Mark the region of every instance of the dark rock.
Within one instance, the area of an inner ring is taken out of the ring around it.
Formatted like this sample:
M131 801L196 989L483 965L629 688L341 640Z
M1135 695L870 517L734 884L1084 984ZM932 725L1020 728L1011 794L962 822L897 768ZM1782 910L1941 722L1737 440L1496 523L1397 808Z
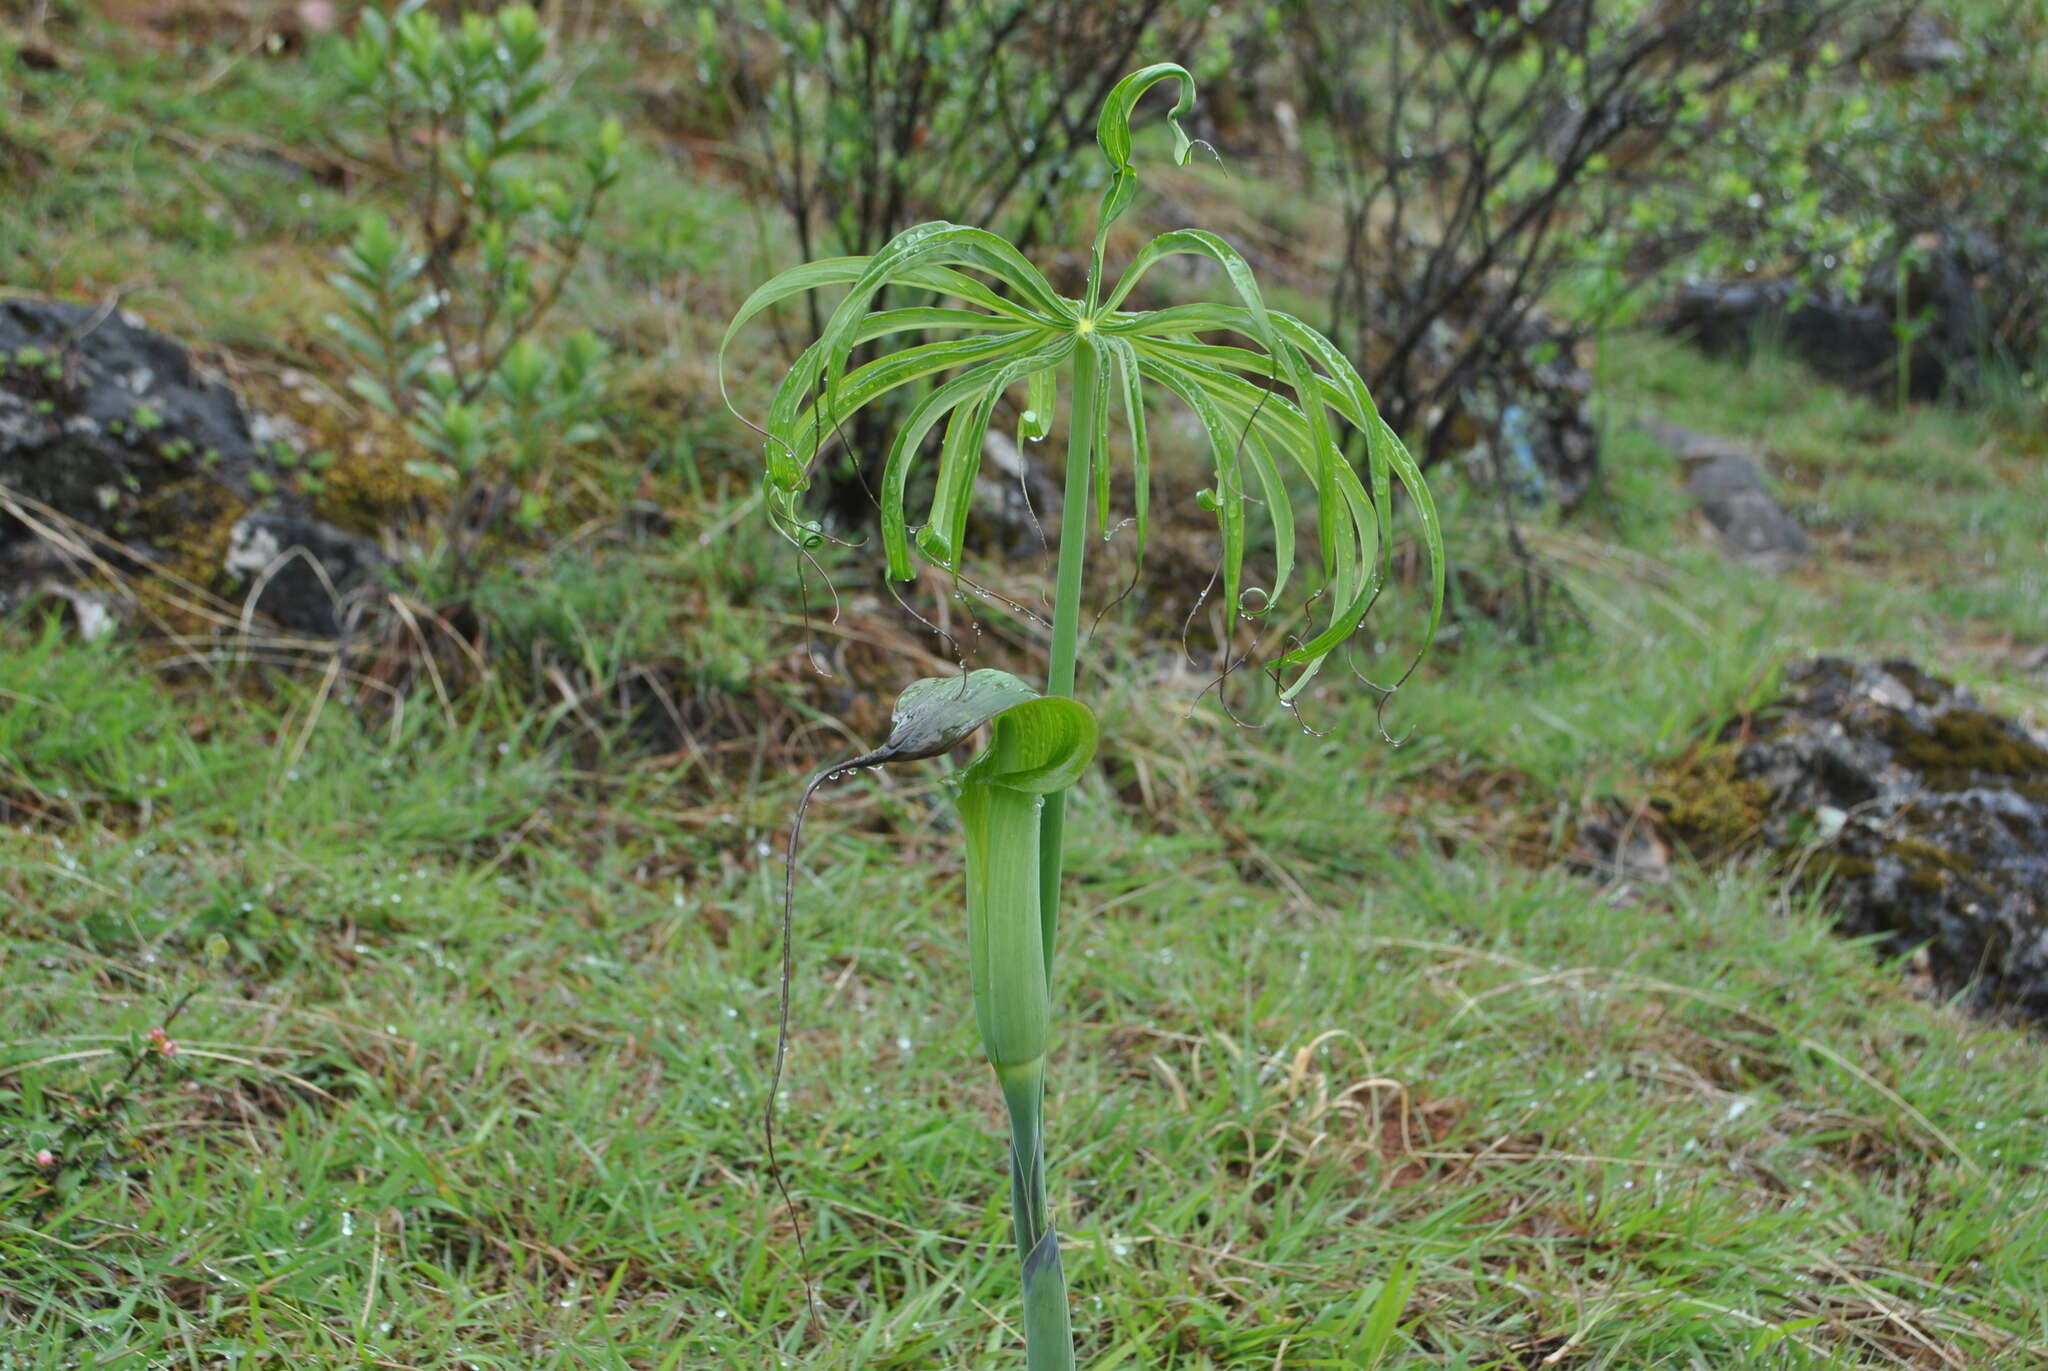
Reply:
M181 508L215 509L223 489L246 501L248 475L259 459L248 421L232 391L200 373L185 349L120 312L52 300L20 298L0 300L0 487L122 541L144 541L192 513ZM30 536L22 522L0 513L0 549Z
M1900 312L1895 264L1872 271L1860 298L1809 290L1790 280L1709 281L1684 286L1661 310L1664 330L1688 339L1710 354L1746 357L1758 344L1773 343L1837 384L1887 398L1896 395ZM1965 397L1979 384L1982 363L1996 336L2025 356L2028 322L2017 314L2028 294L2013 284L2013 266L1988 244L1930 235L1916 244L1917 263L1908 268L1903 315L1914 327L1908 364L1908 395L1916 400Z
M1662 323L1667 331L1684 337L1711 355L1745 357L1760 343L1776 343L1833 381L1856 388L1874 389L1895 376L1897 346L1892 329L1892 311L1881 306L1832 297L1815 297L1791 281L1700 282L1683 287L1669 303ZM1913 376L1913 394L1920 399L1939 389L1940 376Z
M1685 469L1687 486L1706 518L1716 529L1730 558L1773 571L1783 571L1808 555L1809 542L1802 528L1784 511L1770 491L1757 458L1741 446L1714 436L1659 422L1648 425L1654 437L1675 452Z
M113 592L86 590L55 579L49 579L36 584L7 607L27 606L30 612L53 611L85 642L94 642L114 632L132 616L135 606L133 599Z
M1531 313L1521 324L1513 342L1498 353L1479 376L1460 391L1449 433L1475 475L1506 481L1512 491L1531 506L1552 502L1569 512L1588 494L1598 469L1598 439L1590 408L1591 377L1578 359L1572 335L1539 313Z
M1954 65L1968 56L1968 50L1960 39L1953 20L1926 8L1914 8L1900 21L1890 43L1879 52L1880 69L1893 76L1912 76Z
M1636 886L1666 886L1671 878L1671 849L1654 817L1644 812L1644 807L1596 804L1580 817L1566 860L1572 870L1599 880L1615 903L1631 903Z
M1980 1008L2048 1020L2048 739L1986 710L1970 694L1903 661L1868 665L1824 657L1792 674L1789 692L1736 735L1735 776L1761 788L1760 839L1772 849L1801 854L1805 871L1828 874L1843 932L1880 935L1882 948L1897 955L1922 949L1935 984L1946 993L1962 991Z
M363 590L375 586L388 560L377 546L320 522L273 511L258 511L245 516L233 526L223 570L254 597L254 610L287 630L323 637L339 634L351 622L350 606Z

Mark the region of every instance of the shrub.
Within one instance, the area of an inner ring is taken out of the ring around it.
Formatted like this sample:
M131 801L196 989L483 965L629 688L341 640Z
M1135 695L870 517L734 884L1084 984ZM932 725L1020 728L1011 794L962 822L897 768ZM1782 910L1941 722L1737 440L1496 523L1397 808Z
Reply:
M373 110L384 133L385 151L405 188L410 216L404 228L382 213L365 213L332 281L343 308L328 321L357 369L351 385L370 403L403 420L426 454L409 469L449 491L448 515L424 567L461 592L473 585L477 546L509 517L530 527L544 515L551 465L563 451L589 439L604 386L605 349L588 330L549 342L538 334L583 251L598 202L619 175L624 132L610 119L574 157L576 180L570 186L537 173L533 166L560 106L560 85L549 59L549 34L523 3L446 25L416 0L392 9L366 11L342 58L348 92Z
M1441 458L1463 394L1476 379L1510 367L1514 350L1528 346L1530 312L1568 272L1592 265L1662 266L1679 250L1662 241L1682 225L1688 187L1720 162L1714 153L1761 108L1762 91L1799 73L1810 49L1849 17L1875 9L1870 0L1718 0L1591 7L1572 0L1370 6L1287 0L1285 24L1309 110L1327 125L1327 137L1308 144L1314 178L1331 192L1343 216L1338 259L1327 297L1327 330L1356 363L1396 429L1422 438L1424 463ZM1619 298L1611 289L1597 296L1610 308Z
M1033 0L769 0L742 21L726 6L705 31L724 33L720 73L749 111L762 181L786 214L804 257L871 254L904 228L942 209L991 228L1026 250L1060 227L1065 206L1088 164L1072 154L1085 144L1102 101L1142 46L1187 49L1209 18L1207 0L1094 0L1048 6ZM822 473L824 511L840 527L860 527L872 519L879 465L845 456ZM853 417L847 453L880 453L902 413L887 401ZM808 321L814 334L823 323L813 304Z

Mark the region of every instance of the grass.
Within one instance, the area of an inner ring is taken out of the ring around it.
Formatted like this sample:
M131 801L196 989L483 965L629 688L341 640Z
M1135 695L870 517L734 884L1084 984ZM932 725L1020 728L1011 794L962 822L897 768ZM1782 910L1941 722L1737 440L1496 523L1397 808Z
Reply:
M834 1332L809 1333L787 1225L764 1174L757 1114L773 1026L773 797L711 813L651 774L592 782L437 721L394 748L330 712L278 798L274 717L166 695L130 657L49 644L8 664L9 736L61 695L71 715L32 784L112 823L87 843L27 826L6 843L0 1115L10 1150L35 1149L112 1060L85 1056L150 1027L169 993L196 986L176 1076L149 1083L119 1125L124 1151L47 1213L22 1199L0 1227L15 1364L531 1366L964 1366L992 1361L1013 1337L990 1313L1012 1295L998 1107L958 1069L974 1057L953 885L936 796L898 783L853 808L900 831L878 837L822 808L805 864L798 1020L785 1154ZM1301 861L1302 835L1273 814L1244 814L1242 838L1152 833L1097 788L1084 792L1054 1109L1077 1315L1097 1366L1345 1366L1386 1279L1413 1281L1386 1365L1578 1365L2018 1365L2043 1346L2040 1043L1921 1004L1762 871L1688 873L1643 906L1616 908L1567 875L1527 871L1488 854L1354 844L1348 862ZM145 777L155 810L146 829L119 822ZM218 931L235 949L216 971L200 949ZM1399 788L1382 778L1359 797L1383 809Z
M823 793L802 850L795 1047L782 1117L786 1167L828 1325L809 1324L792 1225L765 1170L759 1121L773 1041L780 839L804 765L871 741L892 689L932 664L839 562L840 623L812 575L813 642L845 675L812 682L794 582L737 480L751 445L719 422L703 353L773 238L754 208L647 138L561 322L614 325L635 369L570 538L489 582L498 670L445 706L423 687L398 722L255 667L171 668L146 644L82 644L27 617L0 626L0 1368L945 1368L999 1365L1016 1340L1001 1103L974 1067L954 833L931 774L870 777ZM1087 653L1110 747L1077 798L1050 1114L1054 1193L1086 1362L1095 1368L2048 1366L2042 1039L1928 1004L1770 868L1736 863L1621 894L1569 873L1556 855L1585 802L1626 796L1808 650L1909 654L2038 721L2048 690L2028 659L2045 642L2040 433L1987 417L1848 400L1769 358L1741 367L1634 338L1610 348L1607 488L1585 515L1528 531L1581 614L1536 655L1468 616L1385 720L1333 678L1294 724L1240 731L1109 620ZM340 195L239 172L228 152L180 169L166 139L310 138L312 91L295 59L250 55L197 96L219 52L122 74L125 41L67 30L80 72L24 75L14 133L76 129L81 156L0 212L0 242L36 244L12 285L100 294L146 270L158 322L318 365L316 264L348 228ZM1652 415L1749 440L1820 553L1776 581L1726 566L1690 511L1674 461L1634 425ZM108 1127L45 1169L35 1153L78 1133L173 1000L178 1057L143 1059ZM605 703L656 668L679 689L677 738ZM615 537L601 516L642 486L677 522L668 540ZM1489 514L1448 484L1452 564L1483 566ZM1007 665L1018 634L990 608L982 616L976 665ZM1161 441L1161 480L1192 487L1199 451ZM190 178L228 200L246 234L208 226ZM1004 571L1029 600L1047 571Z

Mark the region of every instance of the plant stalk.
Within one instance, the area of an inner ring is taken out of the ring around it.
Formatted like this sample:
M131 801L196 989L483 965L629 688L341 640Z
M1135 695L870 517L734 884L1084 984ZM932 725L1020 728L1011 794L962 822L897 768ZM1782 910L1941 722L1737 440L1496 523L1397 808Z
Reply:
M1055 1231L1051 1228L1046 1190L1043 1139L1043 1087L1044 1063L1042 1058L1024 1067L998 1070L1010 1117L1012 1141L1013 1218L1022 1269L1027 1371L1074 1371L1073 1342L1065 1283Z
M1042 1058L1024 1067L997 1068L1011 1123L1013 1215L1024 1286L1027 1371L1073 1371L1074 1353L1064 1274L1047 1201L1043 1136L1044 1063ZM1076 349L1065 490L1061 523L1047 694L1072 698L1077 676L1078 631L1098 393L1098 351L1091 338L1083 334ZM1067 791L1046 794L1039 818L1039 912L1046 994L1049 999L1063 852Z
M1073 361L1074 388L1069 424L1069 443L1060 534L1053 625L1047 687L1047 694L1073 698L1077 676L1078 626L1085 556L1095 410L1098 404L1098 350L1090 336L1080 336ZM1066 791L1047 795L1041 814L1041 918L1049 990L1062 868Z

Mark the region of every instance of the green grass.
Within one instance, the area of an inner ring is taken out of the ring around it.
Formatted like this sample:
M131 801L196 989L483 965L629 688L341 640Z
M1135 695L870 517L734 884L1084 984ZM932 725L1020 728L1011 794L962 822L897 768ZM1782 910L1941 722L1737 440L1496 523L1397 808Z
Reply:
M812 575L813 637L853 680L810 681L795 577L746 503L753 443L720 418L704 355L746 285L784 261L779 225L647 129L559 322L604 325L629 363L606 460L572 473L591 521L485 582L497 671L445 706L423 686L397 721L301 678L166 666L147 645L84 646L28 617L0 628L0 1368L947 1368L1003 1365L1016 1340L1001 1103L979 1069L959 922L958 844L932 768L825 790L800 853L796 1035L780 1133L825 1324L811 1325L792 1225L765 1167L760 1121L773 1043L781 839L803 766L853 751L903 680L928 673L890 609L837 560L841 621ZM2048 639L2040 429L1846 398L1771 358L1738 367L1634 337L1610 347L1607 485L1585 515L1527 533L1579 613L1537 654L1468 616L1386 717L1396 748L1335 663L1296 726L1235 729L1113 614L1085 659L1108 742L1076 802L1051 1109L1053 1192L1087 1365L1108 1368L2023 1367L2048 1364L2043 1040L1925 1003L1767 867L1690 868L1623 901L1554 860L1585 802L1642 795L1648 772L1768 690L1784 660L1814 650L1909 654L2040 720L2048 687L2026 659ZM248 56L202 91L222 52L150 59L92 27L64 30L81 68L19 77L9 137L76 139L0 217L20 286L100 295L146 270L145 310L200 337L318 360L321 253L347 231L346 197L263 171L253 132L297 148L325 138L316 85L296 59ZM1778 580L1728 567L1692 515L1675 462L1635 426L1652 415L1749 440L1819 553ZM190 990L173 1060L145 1056L109 1125L46 1170L35 1153L79 1136L169 1003ZM1490 574L1491 508L1445 475L1452 562ZM683 747L615 703L642 670L678 685ZM618 537L603 516L642 485L677 518L668 540ZM953 628L1000 666L1015 628L970 601ZM1192 490L1200 450L1172 453L1159 423L1161 482ZM631 109L608 58L589 105ZM1031 600L1045 568L990 572Z
M0 1115L12 1156L38 1148L116 1063L89 1056L151 1026L166 995L196 986L175 1078L145 1073L114 1158L47 1213L21 1191L0 1229L15 1363L466 1366L985 1365L1013 1340L992 1315L1013 1294L997 1104L977 1083L950 840L935 796L914 782L817 811L800 890L801 967L784 1154L831 1330L808 1332L793 1243L763 1166L758 1115L773 1027L776 792L723 812L654 773L590 780L435 719L394 745L329 711L287 780L273 716L165 694L131 657L46 644L8 659L0 725L36 769L7 783L73 805L97 833L18 829L4 847ZM1053 1101L1077 1317L1097 1367L1347 1366L1381 1284L1401 1269L1414 1281L1386 1365L1517 1366L1570 1345L1562 1365L1920 1365L1931 1343L1976 1366L2043 1348L2040 1043L1923 1005L1762 871L1688 874L1636 907L1614 907L1571 876L1525 872L1473 846L1449 861L1403 844L1355 843L1336 861L1280 814L1244 813L1241 836L1153 833L1096 787L1083 793ZM1367 778L1355 798L1384 808L1396 787ZM214 932L234 949L216 971L203 951Z

